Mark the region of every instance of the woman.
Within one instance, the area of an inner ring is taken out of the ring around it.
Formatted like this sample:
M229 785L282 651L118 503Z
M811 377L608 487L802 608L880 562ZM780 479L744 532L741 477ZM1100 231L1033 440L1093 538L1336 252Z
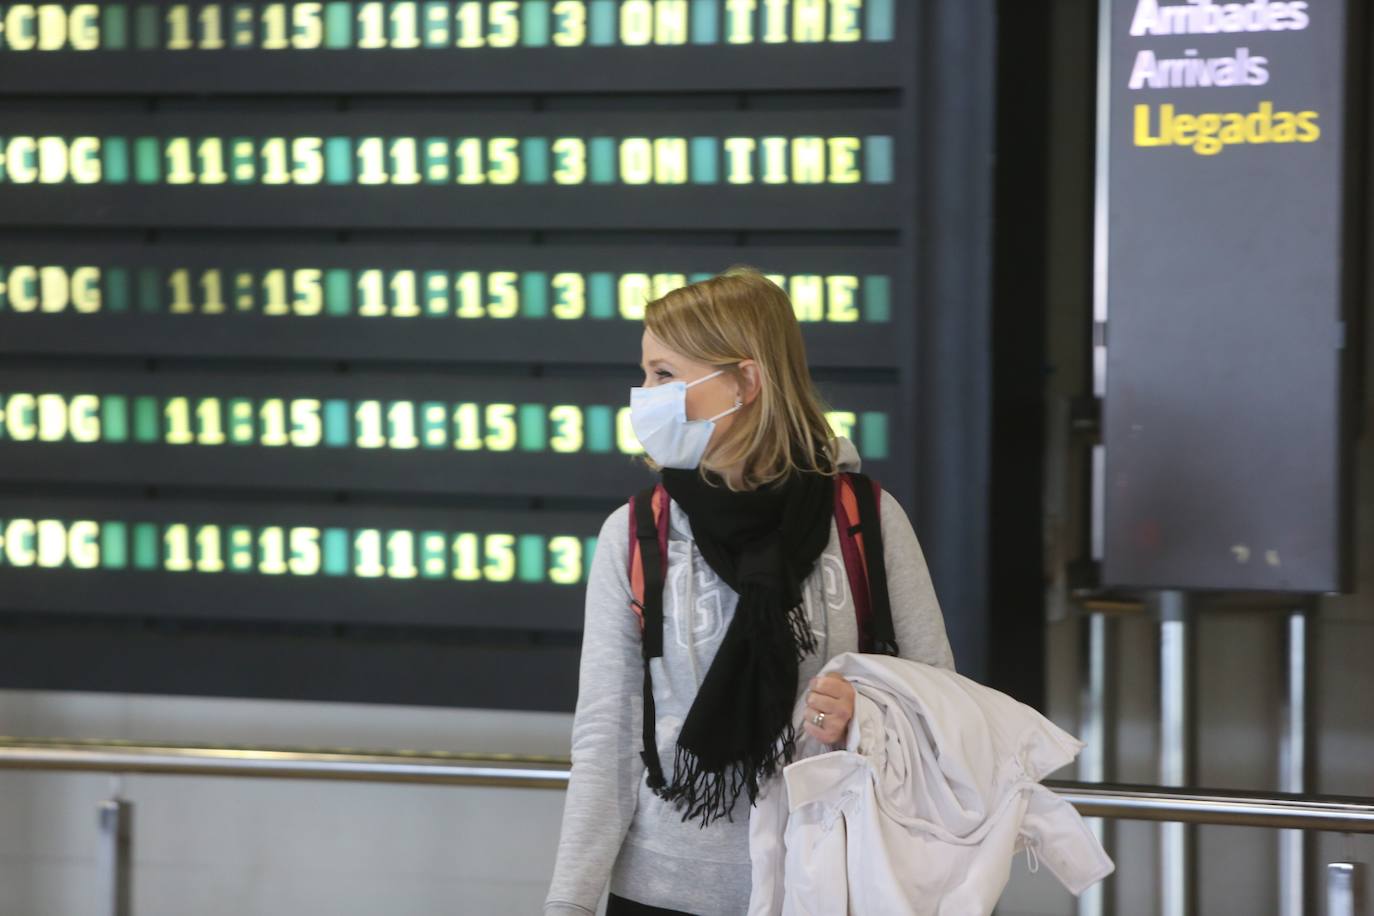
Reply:
M749 811L759 785L791 760L798 735L788 719L801 690L808 691L804 732L832 746L845 742L854 702L854 688L839 675L815 683L812 676L835 654L858 650L855 610L832 512L835 473L859 468L853 443L832 436L807 368L801 332L787 295L753 268L735 267L716 277L675 290L646 306L642 351L644 385L631 391L632 424L670 496L662 656L649 661L657 759L643 753L644 667L627 566L629 510L622 505L603 523L589 576L578 695L573 726L571 773L557 858L544 914L593 914L609 879L608 915L644 913L719 916L746 912L750 894ZM879 509L894 629L901 657L954 669L952 654L921 548L899 503L884 491Z

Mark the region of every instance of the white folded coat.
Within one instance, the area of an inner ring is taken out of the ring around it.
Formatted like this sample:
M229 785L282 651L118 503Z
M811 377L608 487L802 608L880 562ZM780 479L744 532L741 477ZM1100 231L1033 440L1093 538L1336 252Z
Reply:
M749 916L924 914L991 914L1006 885L1014 855L1027 846L1075 896L1113 871L1115 866L1075 809L1038 781L1075 758L1085 744L1012 697L949 670L895 657L847 652L834 657L817 676L834 671L846 677L856 688L855 712L845 749L820 753L825 747L807 735L798 742L798 758L765 786L750 816L750 848L753 879ZM794 712L800 734L805 694Z

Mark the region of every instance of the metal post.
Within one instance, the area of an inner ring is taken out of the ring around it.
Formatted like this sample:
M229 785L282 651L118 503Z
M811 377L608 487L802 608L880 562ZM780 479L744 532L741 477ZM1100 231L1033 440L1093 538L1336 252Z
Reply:
M1110 693L1111 683L1108 676L1111 656L1110 619L1103 612L1089 612L1084 619L1084 642L1080 658L1080 739L1086 743L1078 758L1078 779L1084 782L1104 782L1108 777L1108 766L1113 754L1109 718L1113 703ZM1077 901L1077 916L1109 916L1113 910L1105 882L1097 882L1080 894ZM1102 817L1084 819L1105 849L1110 851L1114 832L1113 824Z
M1363 865L1358 863L1338 862L1327 864L1326 903L1325 916L1359 916L1363 911Z
M1309 619L1307 608L1301 606L1284 615L1282 644L1286 671L1279 764L1280 791L1302 794L1308 793L1310 768L1309 713L1310 658ZM1278 913L1282 916L1302 916L1310 910L1306 905L1308 884L1306 863L1309 857L1310 833L1300 830L1279 830L1278 835Z
M1162 786L1182 787L1192 784L1194 750L1193 733L1192 632L1187 593L1171 590L1158 593L1158 610L1160 626L1160 731L1159 781ZM1194 911L1195 884L1192 861L1195 855L1194 828L1184 823L1169 823L1160 825L1159 840L1160 870L1160 916L1190 916Z
M98 819L101 836L98 854L98 876L103 911L110 916L132 916L132 831L133 805L129 800L116 796L100 804Z

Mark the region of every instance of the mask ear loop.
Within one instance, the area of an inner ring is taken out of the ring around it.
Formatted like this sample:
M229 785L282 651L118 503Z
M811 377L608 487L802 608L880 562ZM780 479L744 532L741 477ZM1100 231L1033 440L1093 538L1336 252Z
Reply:
M724 373L725 369L719 369L714 372L695 380L691 382L685 383L684 387L689 388L702 383L718 376Z
M705 422L713 422L721 418L739 410L743 407L743 403L740 397L736 396L734 406L712 417L708 418ZM696 385L723 374L726 370L720 369L710 374L686 384L683 388L689 388Z
M734 406L708 419L706 422L712 422L741 409L743 405L742 400L736 397Z

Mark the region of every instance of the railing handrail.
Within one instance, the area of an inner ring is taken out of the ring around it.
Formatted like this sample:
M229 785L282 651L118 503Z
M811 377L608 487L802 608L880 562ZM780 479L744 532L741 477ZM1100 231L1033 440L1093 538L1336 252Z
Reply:
M569 758L553 756L402 750L377 750L349 748L149 744L127 741L0 737L0 769L337 780L556 788L566 788L571 764Z
M1045 780L1043 785L1057 793L1086 816L1133 820L1329 831L1348 833L1374 833L1374 798L1244 791L1191 787L1166 787L1146 785Z
M0 737L0 769L363 781L386 783L452 784L562 789L568 782L570 762L566 757L400 750L380 751L349 748L297 748L230 745L179 745L107 740ZM1129 819L1362 833L1374 833L1374 798L1263 793L1230 790L1048 780L1043 783L1087 816Z

